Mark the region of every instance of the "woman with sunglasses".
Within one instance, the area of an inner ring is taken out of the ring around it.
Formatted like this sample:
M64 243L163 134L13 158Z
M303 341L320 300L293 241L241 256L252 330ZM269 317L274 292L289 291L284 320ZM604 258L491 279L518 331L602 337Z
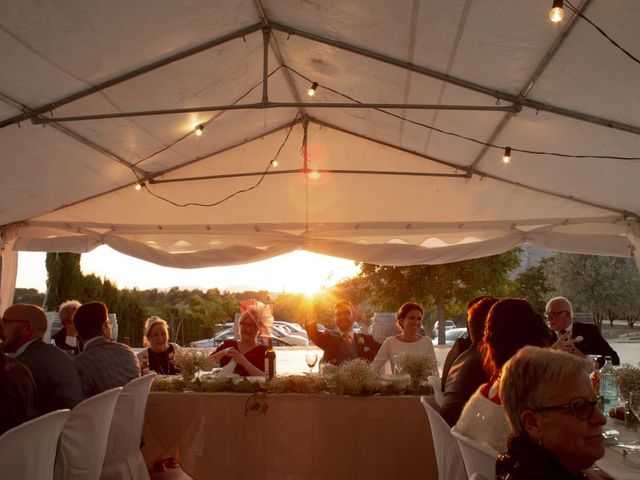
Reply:
M602 435L602 427L607 421L596 407L597 401L589 376L587 363L571 354L561 351L531 347L524 347L504 366L500 388L500 396L509 420L512 435L508 443L508 452L496 461L496 478L502 480L525 480L532 479L569 480L590 478L585 471L604 455L604 441Z

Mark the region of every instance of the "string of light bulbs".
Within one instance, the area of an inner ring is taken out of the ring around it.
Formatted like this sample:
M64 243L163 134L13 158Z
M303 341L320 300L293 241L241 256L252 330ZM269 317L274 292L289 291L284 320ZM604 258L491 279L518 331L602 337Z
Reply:
M372 108L372 109L384 114L417 126L419 126L445 135L450 136L471 142L475 144L499 150L503 152L503 162L508 164L511 159L511 153L516 152L534 155L552 156L565 158L588 159L586 158L601 159L606 159L637 162L640 161L640 157L621 156L611 155L581 155L547 151L533 150L504 145L500 145L487 142L451 131L446 130L414 120L381 108ZM359 104L364 103L355 98L343 93L328 86L312 80L291 67L284 65L283 67L307 81L315 85L314 94L318 87L324 89L351 101ZM509 161L504 159L509 157Z
M199 137L203 135L204 129L205 127L225 113L226 111L217 112L217 113L207 120L197 125L194 129L189 131L185 134L164 147L139 160L131 165L132 168L149 159L169 149L175 145L193 134ZM253 85L239 97L230 104L235 105L245 98L254 90L263 84L263 79ZM283 67L279 65L270 72L266 77L269 78Z
M191 206L206 207L212 207L217 206L225 202L239 194L251 191L258 187L263 181L271 167L277 166L277 160L282 150L289 139L294 126L296 125L301 114L298 112L288 128L286 135L282 143L281 143L274 156L268 163L257 182L253 186L241 189L236 191L217 201L210 203L188 202L181 204L154 192L150 190L146 183L141 180L134 170L134 174L138 177L138 182L136 185L136 190L140 190L144 188L146 192L156 198L172 205L176 207L183 208Z

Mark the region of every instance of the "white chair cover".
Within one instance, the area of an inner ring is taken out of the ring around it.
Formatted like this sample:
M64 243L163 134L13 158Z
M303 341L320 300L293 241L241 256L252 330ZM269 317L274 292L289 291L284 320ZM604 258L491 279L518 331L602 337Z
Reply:
M432 387L434 391L435 401L438 406L442 405L443 397L443 393L441 387L441 380L438 376L432 375L428 377L428 382Z
M497 451L485 442L480 441L467 437L454 426L451 431L458 444L467 472L475 472L479 474L483 477L492 479L495 478L495 466L498 455Z
M467 475L464 466L463 460L456 442L450 430L449 426L440 415L428 402L427 397L421 396L421 402L427 413L429 419L435 453L438 469L438 476L439 480L467 480Z
M85 400L74 407L61 432L55 466L55 480L99 480L106 452L108 436L116 402L123 387L118 387L106 391Z
M2 479L21 480L48 479L53 478L56 453L60 433L69 415L69 409L52 412L24 423L4 433L0 438L0 475Z
M488 479L476 472L469 477L469 480L490 480L492 479Z
M109 434L107 449L100 480L133 480L150 479L148 471L140 449L141 434L144 420L144 415L149 391L155 372L130 381L121 392L116 404Z

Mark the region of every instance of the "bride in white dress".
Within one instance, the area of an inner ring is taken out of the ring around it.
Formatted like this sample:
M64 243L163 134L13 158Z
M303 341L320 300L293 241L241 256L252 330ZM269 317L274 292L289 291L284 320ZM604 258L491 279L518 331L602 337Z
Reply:
M411 302L407 302L401 306L396 315L397 324L401 331L398 335L387 337L382 344L376 356L371 364L374 369L380 373L385 374L391 374L394 370L394 357L399 354L405 352L413 354L426 355L433 361L433 365L437 365L435 353L431 338L418 334L422 325L423 309L418 304Z

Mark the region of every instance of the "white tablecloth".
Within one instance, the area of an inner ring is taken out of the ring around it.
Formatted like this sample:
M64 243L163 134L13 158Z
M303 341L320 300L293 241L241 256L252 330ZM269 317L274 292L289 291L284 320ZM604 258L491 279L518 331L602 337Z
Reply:
M197 480L206 479L291 480L296 479L315 480L437 479L437 469L427 416L417 396L393 396L355 397L331 395L269 394L267 398L268 410L264 413L250 411L245 417L245 403L249 394L217 393L151 393L148 400L143 435L145 443L143 453L148 464L167 455L175 457L185 472Z
M623 462L623 452L621 448L613 446L607 446L605 449L605 456L596 462L596 465L603 471L612 477L616 480L640 480L640 468L633 468ZM639 439L637 433L627 431L623 422L608 418L607 424L603 429L615 429L620 433L619 440L626 443ZM636 456L636 462L640 462L640 456ZM640 467L640 463L637 465Z

